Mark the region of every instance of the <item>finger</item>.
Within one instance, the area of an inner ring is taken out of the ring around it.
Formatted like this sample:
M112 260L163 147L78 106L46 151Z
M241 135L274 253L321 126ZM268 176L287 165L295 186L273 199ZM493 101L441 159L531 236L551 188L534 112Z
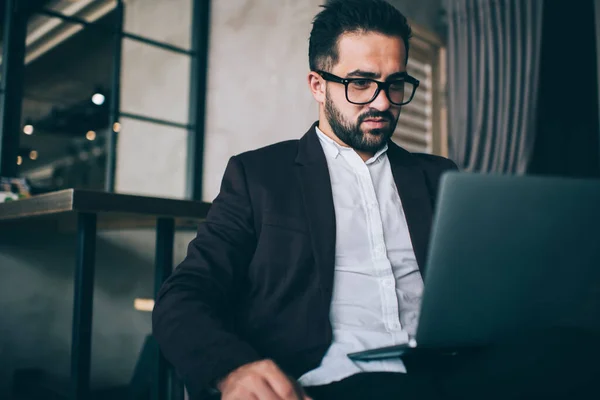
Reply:
M303 396L299 395L298 394L294 384L290 380L284 373L279 370L279 368L275 367L267 372L266 376L268 383L279 397L283 400L301 400Z
M296 385L299 396L302 400L313 400L312 398L308 396L304 390L304 388L297 382L296 381Z
M263 400L281 400L281 398L274 390L269 383L265 377L261 377L245 383L244 387L248 393L252 394L256 399Z
M260 400L260 398L255 395L251 393L237 393L234 395L227 396L223 395L220 400Z
M290 379L294 385L297 394L299 398L301 398L303 400L312 400L312 398L311 398L306 394L302 385L294 379L290 377L287 378Z

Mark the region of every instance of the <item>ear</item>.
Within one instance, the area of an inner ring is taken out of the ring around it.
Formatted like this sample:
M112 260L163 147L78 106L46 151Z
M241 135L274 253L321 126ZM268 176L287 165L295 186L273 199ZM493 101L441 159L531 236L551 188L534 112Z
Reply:
M313 96L317 102L322 104L325 103L326 83L324 79L317 73L313 71L311 71L308 76L308 81L309 87Z

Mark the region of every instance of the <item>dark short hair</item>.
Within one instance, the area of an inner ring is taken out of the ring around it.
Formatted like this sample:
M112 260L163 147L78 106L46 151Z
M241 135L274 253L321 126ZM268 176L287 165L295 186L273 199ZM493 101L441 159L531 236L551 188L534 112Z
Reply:
M341 36L346 33L359 33L374 32L403 39L406 50L406 60L408 60L409 42L411 35L411 29L405 16L393 6L384 0L328 0L314 19L309 41L309 65L311 70L330 70L338 61L338 42Z

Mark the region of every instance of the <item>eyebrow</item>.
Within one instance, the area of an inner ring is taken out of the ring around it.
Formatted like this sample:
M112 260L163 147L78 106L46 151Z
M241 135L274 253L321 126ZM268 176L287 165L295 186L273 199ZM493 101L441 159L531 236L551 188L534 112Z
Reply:
M358 69L350 72L346 75L347 78L358 77L374 79L377 79L381 77L382 74ZM386 81L387 81L404 77L407 74L406 71L401 71L392 74L387 77Z
M378 78L382 75L381 74L367 71L362 71L364 70L357 69L347 74L347 77L358 77L371 78L373 79Z
M407 73L406 71L400 71L402 72L397 72L392 74L387 77L386 81L402 78L406 77Z

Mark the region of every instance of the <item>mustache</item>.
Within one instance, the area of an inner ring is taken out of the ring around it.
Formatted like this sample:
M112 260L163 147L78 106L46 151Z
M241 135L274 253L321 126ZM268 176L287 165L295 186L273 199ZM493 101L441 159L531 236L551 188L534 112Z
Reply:
M383 111L383 112L376 110L369 110L360 116L358 119L359 124L363 122L367 119L375 118L387 120L389 122L393 121L393 116L391 112L389 111Z

